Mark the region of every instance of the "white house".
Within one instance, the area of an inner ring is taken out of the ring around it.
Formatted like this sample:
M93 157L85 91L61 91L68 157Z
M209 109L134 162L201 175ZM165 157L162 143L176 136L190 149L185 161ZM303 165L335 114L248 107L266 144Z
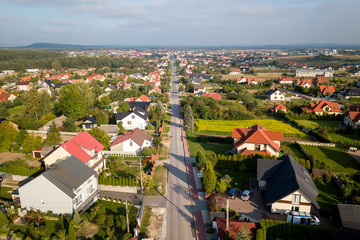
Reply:
M117 113L116 121L117 123L122 122L122 126L127 130L131 130L137 128L144 130L148 124L148 119L149 113L140 109L136 109L133 111L125 112L121 112Z
M22 186L18 190L21 204L21 208L44 212L51 211L56 214L72 214L75 210L80 211L97 200L98 194L98 184L97 180L98 176L96 172L87 166L77 158L75 156L71 156L53 166L39 176Z
M62 144L43 158L43 163L47 169L48 168L65 158L74 155L90 168L91 168L100 173L102 169L106 167L105 159L103 153L104 146L88 133L87 131L80 133L77 136L66 142Z
M135 130L124 133L126 134L118 135L115 140L111 143L110 148L111 151L120 153L121 154L129 154L140 155L143 148L152 146L152 144L153 138L144 132L139 129L135 129Z
M345 125L352 128L353 129L358 129L360 126L360 107L354 107L349 110L349 111L345 113L344 124Z
M275 88L272 89L267 92L268 95L267 98L272 101L283 101L285 100L286 92L285 90L281 89L275 87Z
M232 138L234 139L234 145L235 153L238 154L248 155L263 154L261 155L279 156L280 150L280 143L283 139L283 133L279 131L270 131L266 129L259 125L255 125L248 128L233 128Z
M286 154L276 160L264 159L257 159L257 179L259 188L264 191L265 201L266 205L270 207L272 213L279 213L283 214L290 211L302 211L310 213L312 205L319 209L320 208L316 200L319 193L308 171L290 156Z
M18 91L29 91L31 87L31 83L29 82L19 82L16 87Z

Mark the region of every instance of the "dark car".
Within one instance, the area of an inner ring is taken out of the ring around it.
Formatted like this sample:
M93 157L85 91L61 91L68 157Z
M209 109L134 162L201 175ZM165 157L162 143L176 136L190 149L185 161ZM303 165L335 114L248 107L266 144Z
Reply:
M228 194L228 198L233 199L240 193L240 189L236 188L233 188L229 190Z

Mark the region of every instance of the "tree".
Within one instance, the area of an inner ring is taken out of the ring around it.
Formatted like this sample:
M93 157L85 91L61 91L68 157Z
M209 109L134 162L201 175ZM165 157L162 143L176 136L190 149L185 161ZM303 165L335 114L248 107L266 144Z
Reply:
M6 216L1 210L0 213L0 233L7 233L9 224L9 221Z
M85 102L85 106L86 110L88 110L93 107L94 107L96 99L96 95L93 88L90 88L89 84L88 84L84 82L80 82L73 84L74 86L74 88L76 88L84 100ZM97 115L95 114L94 114L92 115Z
M119 134L118 132L119 135L124 133L125 132L125 128L123 126L121 120L117 125L119 129Z
M48 122L55 119L56 117L53 113L49 113L45 115L44 115L40 118L39 123L42 127L43 126Z
M42 138L38 136L36 136L32 134L28 134L25 138L22 145L23 147L22 151L25 153L30 153L34 150L42 146L43 145L42 140Z
M76 237L74 229L72 223L69 223L68 234L68 240L76 240Z
M80 216L79 212L76 210L75 209L73 220L74 220L74 224L77 226L79 226L80 222L81 224L82 218Z
M88 131L94 138L98 141L106 148L108 148L110 145L110 141L111 139L109 135L103 130L99 128L92 128L92 129Z
M238 232L236 236L235 240L249 240L249 237L246 233L245 229L243 228L242 227L241 231Z
M14 142L16 139L18 134L17 130L13 127L11 122L7 121L3 121L0 125L0 148L9 150L8 149L12 146L13 146Z
M227 187L227 186L226 182L222 179L218 182L217 181L216 187L216 191L220 193L224 193L226 191Z
M45 139L44 143L49 145L51 146L55 146L60 143L62 141L60 133L54 121L53 120L50 126L49 132L48 132L46 140Z
M184 116L184 124L187 129L193 129L194 125L194 119L193 112L190 106L188 105L187 105Z
M104 124L108 124L109 122L109 118L107 113L102 111L100 113L96 115L96 123L99 125Z
M117 109L115 110L118 112L126 112L130 111L130 107L128 103L127 102L123 102L119 104Z
M66 131L69 132L77 132L78 128L75 122L75 120L69 117L68 117L65 122L64 124L65 126Z
M109 96L102 96L99 101L99 106L102 108L107 108L110 104L112 102Z
M85 116L85 102L84 100L77 89L71 85L68 85L60 89L59 109L61 113L68 117L75 119L81 118Z
M212 163L209 161L207 161L206 164L205 170L203 178L203 183L204 189L207 193L211 193L215 190L216 184L216 176L213 167Z
M61 64L58 60L54 59L56 60L52 61L51 65L53 69L58 70L60 70L62 68Z

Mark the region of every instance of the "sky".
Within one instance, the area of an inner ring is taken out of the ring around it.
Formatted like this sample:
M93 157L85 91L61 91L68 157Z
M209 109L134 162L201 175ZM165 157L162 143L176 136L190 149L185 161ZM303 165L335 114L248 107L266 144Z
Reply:
M38 42L61 43L87 45L150 46L236 46L318 44L360 44L360 0L354 0L0 0L0 46L23 46Z

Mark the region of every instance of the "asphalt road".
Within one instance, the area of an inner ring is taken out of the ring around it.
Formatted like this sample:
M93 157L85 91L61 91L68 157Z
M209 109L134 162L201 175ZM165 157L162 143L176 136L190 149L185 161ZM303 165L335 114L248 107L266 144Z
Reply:
M178 85L176 75L176 70L174 60L172 60L173 67L172 86L172 91L170 97L170 101L172 105L172 112L170 136L171 139L169 153L169 164L168 183L166 207L166 240L186 240L195 239L195 227L193 221L193 215L194 203L190 196L188 182L188 178L185 165L184 151L181 132L179 105L180 107Z

